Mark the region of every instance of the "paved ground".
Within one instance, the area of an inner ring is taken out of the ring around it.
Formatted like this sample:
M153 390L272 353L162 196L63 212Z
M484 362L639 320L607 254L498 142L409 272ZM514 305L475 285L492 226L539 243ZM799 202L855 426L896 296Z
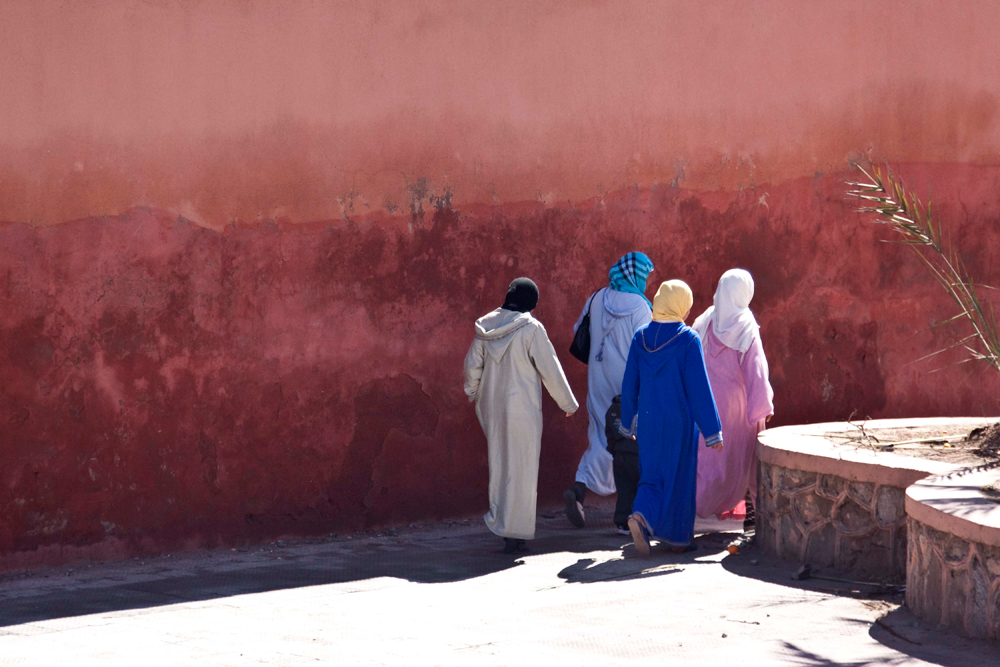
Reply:
M655 552L651 560L638 559L628 539L613 534L607 508L594 508L591 527L577 531L556 513L541 517L531 553L516 557L499 554L500 542L477 520L400 529L397 534L361 535L232 551L222 550L0 578L0 665L463 665L609 665L649 663L694 665L936 665L971 667L1000 664L1000 646L960 639L918 622L901 607L901 595L872 596L861 587L843 587L823 581L791 582L793 567L770 561L752 549L731 557L723 550L732 535L700 536L701 550L684 556Z

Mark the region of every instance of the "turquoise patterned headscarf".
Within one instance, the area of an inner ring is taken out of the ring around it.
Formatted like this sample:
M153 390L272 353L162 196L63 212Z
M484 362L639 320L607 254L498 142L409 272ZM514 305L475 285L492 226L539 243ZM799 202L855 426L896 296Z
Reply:
M645 296L646 282L648 276L654 267L652 262L643 252L629 252L610 268L609 273L610 289L622 292L637 294L643 297L651 307L652 305Z

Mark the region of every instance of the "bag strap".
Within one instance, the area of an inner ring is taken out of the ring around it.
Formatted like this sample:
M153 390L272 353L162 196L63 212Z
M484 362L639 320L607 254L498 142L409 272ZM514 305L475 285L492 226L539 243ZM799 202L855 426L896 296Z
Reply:
M589 301L587 314L589 318L592 308L593 301L596 296L597 293L606 288L600 288L592 294Z

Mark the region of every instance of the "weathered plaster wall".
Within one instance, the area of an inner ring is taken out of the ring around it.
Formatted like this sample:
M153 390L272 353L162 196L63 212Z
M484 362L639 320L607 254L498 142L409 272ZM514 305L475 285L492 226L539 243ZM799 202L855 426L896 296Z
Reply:
M845 0L835 3L739 2L524 0L496 3L438 0L380 2L244 0L41 0L4 2L0 33L0 219L55 223L147 205L176 210L191 220L219 228L230 221L287 216L298 222L337 218L344 212L407 208L422 178L437 195L450 185L457 204L540 200L551 204L586 199L628 186L680 181L699 189L734 188L841 170L852 151L909 162L996 162L1000 133L996 119L1000 66L994 28L1000 21L1000 8L993 0L939 1Z
M997 413L997 383L991 376L914 360L948 341L945 330L921 331L953 312L904 249L877 243L881 230L853 215L842 194L848 159L892 159L953 223L973 272L997 283L997 245L986 242L1000 231L997 104L1000 52L990 29L1000 16L994 3L967 3L960 16L943 3L919 3L905 16L891 2L693 6L688 3L382 3L365 8L326 2L92 2L8 3L0 27L0 221L0 371L0 569L71 558L341 530L485 509L486 444L461 390L461 362L477 316L496 306L509 279L530 274L543 288L538 314L562 352L581 304L620 253L641 248L656 261L658 276L689 280L703 309L722 270L740 264L755 273L759 314L781 423L881 416ZM584 444L585 418L559 419L548 402L539 495L551 501L570 478ZM581 400L585 391L583 367L565 355L564 362Z

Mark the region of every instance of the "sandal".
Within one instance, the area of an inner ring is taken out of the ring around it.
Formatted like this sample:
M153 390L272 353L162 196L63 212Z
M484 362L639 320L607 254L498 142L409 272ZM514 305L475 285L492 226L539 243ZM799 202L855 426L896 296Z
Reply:
M641 515L633 514L628 518L628 526L636 549L642 557L649 557L651 552L649 540L647 534L651 532L645 522Z
M579 529L585 527L585 517L582 504L577 500L577 496L573 489L568 489L563 493L563 498L565 503L566 515L571 524Z
M504 543L503 554L513 554L524 551L528 551L525 539L504 538Z

